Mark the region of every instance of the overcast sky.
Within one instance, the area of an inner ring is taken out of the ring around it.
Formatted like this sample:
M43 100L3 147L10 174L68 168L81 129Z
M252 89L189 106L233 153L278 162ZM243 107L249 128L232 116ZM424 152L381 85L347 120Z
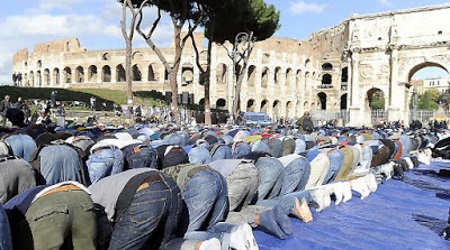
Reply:
M0 84L9 83L11 78L11 67L12 55L20 49L27 48L31 51L34 44L55 40L76 37L80 39L81 46L91 50L99 49L124 48L124 43L120 30L121 9L116 0L19 0L9 1L5 0L0 9L0 74ZM434 0L266 0L267 3L274 4L281 13L281 28L276 32L275 36L306 39L308 35L321 29L331 27L355 13L363 14L380 12L447 3L450 1ZM168 46L172 35L170 21L164 18L155 34L155 40L158 46ZM135 47L146 47L141 37L137 35L135 39ZM146 16L150 17L155 15L154 11L149 10ZM146 20L154 20L150 18Z

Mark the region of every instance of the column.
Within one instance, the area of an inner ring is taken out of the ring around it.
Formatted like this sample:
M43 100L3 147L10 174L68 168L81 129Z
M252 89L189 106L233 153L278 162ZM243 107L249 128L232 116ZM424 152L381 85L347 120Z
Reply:
M349 124L351 126L360 126L364 124L364 119L361 113L361 107L362 107L360 95L359 80L359 72L360 52L360 48L354 48L352 52L350 60L351 60L349 68L350 84L349 98L350 102L349 111L349 117L350 115ZM351 71L351 76L350 74Z

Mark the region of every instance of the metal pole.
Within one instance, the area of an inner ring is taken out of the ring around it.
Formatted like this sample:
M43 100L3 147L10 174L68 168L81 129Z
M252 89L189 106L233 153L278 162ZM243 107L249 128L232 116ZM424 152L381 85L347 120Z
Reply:
M413 118L412 118L414 122L417 118L417 108L418 98L417 91L417 87L414 86L413 91Z

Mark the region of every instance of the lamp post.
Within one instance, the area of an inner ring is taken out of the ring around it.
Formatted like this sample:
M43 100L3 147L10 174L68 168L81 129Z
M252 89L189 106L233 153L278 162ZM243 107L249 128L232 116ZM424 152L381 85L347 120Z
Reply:
M240 97L240 95L237 84L238 77L237 79L238 72L236 71L237 69L237 64L243 59L245 52L245 46L248 41L249 43L249 34L246 32L241 32L236 35L234 43L233 50L231 53L232 58L233 62L233 85L234 83L232 95L233 100L232 113L233 123L235 123L237 118L237 116L240 110L239 105Z

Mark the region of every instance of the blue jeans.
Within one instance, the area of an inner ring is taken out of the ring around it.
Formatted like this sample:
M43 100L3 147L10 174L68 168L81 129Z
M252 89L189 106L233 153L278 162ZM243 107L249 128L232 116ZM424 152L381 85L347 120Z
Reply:
M404 135L400 137L400 141L401 141L403 145L402 152L402 158L408 156L412 148L412 145L411 140L408 136Z
M208 239L217 238L221 243L221 249L226 250L231 249L229 248L230 240L230 234L232 231L232 229L237 225L223 222L220 222L213 227L211 228L207 231L203 231L189 232L185 234L185 239L201 241L210 240Z
M37 148L36 143L32 137L26 134L15 134L8 136L5 140L11 147L13 152L15 156L21 157L27 161L29 161L32 155Z
M236 159L240 159L247 155L251 152L251 148L249 144L247 143L239 143L234 149L233 154L233 158Z
M258 188L258 200L269 199L273 198L279 195L282 187L283 181L284 166L282 164L278 159L271 157L262 157L255 162L255 166L259 169L261 178L261 182Z
M335 176L340 169L342 165L344 160L344 156L343 153L338 150L334 150L332 153L328 154L327 155L327 156L330 161L330 167L325 177L323 184L325 184L329 183L333 181Z
M210 161L211 163L211 158L210 154L208 150L205 146L200 145L200 146L193 147L189 152L188 154L190 163L201 164L208 164Z
M12 240L11 235L9 221L8 223L8 218L4 209L2 203L0 203L0 250L12 250Z
M298 190L303 190L307 182L311 171L311 167L309 163L305 158L302 157L294 160L285 167L283 177L282 187L280 192L280 196L288 194Z
M134 144L121 149L124 154L125 162L125 169L144 168L144 167L157 169L158 165L158 151L149 145L138 144ZM116 153L119 155L120 159L120 153ZM119 162L114 164L120 164Z
M188 178L187 183L182 193L182 197L187 206L189 213L189 224L187 232L209 230L218 223L225 220L228 213L228 205L227 188L225 178L218 172L212 169L206 169L198 172Z
M39 154L40 162L40 171L42 175L45 179L47 184L54 184L65 181L76 181L82 183L80 174L81 168L81 162L78 154L75 150L68 146L64 145L51 145L43 148Z
M255 167L253 163L242 163L237 166L232 173L226 176L226 180L228 191L229 207L230 207L229 211L235 211L237 212L244 208L248 206L255 195L259 186L260 180L260 175L259 170Z
M295 205L295 199L297 199L301 201L302 198L305 198L307 202L311 201L310 191L308 190L304 190L300 191L294 192L270 199L259 201L258 201L256 205L265 207L272 208L278 205L284 209L286 215L293 214Z
M176 183L173 179L161 174L162 179L151 182L148 187L136 191L133 199L115 225L111 237L111 241L109 247L110 250L135 249L159 249L163 248L175 239L175 232L177 228L181 212L181 197L180 190Z
M225 145L220 145L222 146L218 146L218 147L212 155L211 158L211 162L220 159L232 159L233 157L232 153L231 148Z
M101 178L119 173L123 171L124 165L124 157L123 153L120 149L112 148L108 148L106 149L102 149L91 154L86 162L89 174L90 182L92 184L98 182Z
M300 139L296 139L295 142L296 143L296 147L294 151L295 154L298 154L304 152L306 149L306 144L304 140Z

